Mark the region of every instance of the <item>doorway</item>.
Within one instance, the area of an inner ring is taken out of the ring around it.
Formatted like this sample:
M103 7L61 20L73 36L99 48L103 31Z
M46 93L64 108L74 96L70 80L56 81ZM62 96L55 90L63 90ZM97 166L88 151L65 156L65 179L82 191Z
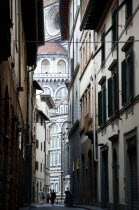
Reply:
M109 201L109 193L108 178L108 149L109 148L105 147L101 149L101 164L102 162L101 167L101 200L102 208L107 208Z
M119 185L118 174L118 170L117 157L117 153L115 148L113 151L113 200L114 210L118 210L118 197Z
M126 187L127 185L126 195L128 207L128 209L133 210L138 210L139 208L139 198L138 181L138 174L137 157L137 151L136 136L133 136L127 140L127 150L126 173Z

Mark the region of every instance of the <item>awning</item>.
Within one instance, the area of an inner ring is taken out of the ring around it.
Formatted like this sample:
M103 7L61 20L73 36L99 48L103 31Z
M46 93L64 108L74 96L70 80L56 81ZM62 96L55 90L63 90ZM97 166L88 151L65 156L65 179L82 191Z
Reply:
M103 14L105 13L106 9L108 6L112 1L113 0L89 0L85 13L81 22L80 30L82 31L83 30L95 30L98 26L100 22L103 18Z
M33 82L33 86L38 90L42 90L43 92L43 89L35 79Z
M44 112L38 109L35 109L37 113L39 113L46 121L50 121L50 119L46 116Z

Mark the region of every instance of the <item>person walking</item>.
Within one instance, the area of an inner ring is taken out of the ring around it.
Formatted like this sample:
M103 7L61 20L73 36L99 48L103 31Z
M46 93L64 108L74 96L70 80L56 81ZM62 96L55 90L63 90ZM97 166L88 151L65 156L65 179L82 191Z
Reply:
M47 200L47 204L49 204L50 196L49 191L46 196Z
M52 190L51 197L51 203L53 206L56 198L56 192L55 194L54 190Z
M45 197L43 192L41 188L39 194L41 206L43 204Z

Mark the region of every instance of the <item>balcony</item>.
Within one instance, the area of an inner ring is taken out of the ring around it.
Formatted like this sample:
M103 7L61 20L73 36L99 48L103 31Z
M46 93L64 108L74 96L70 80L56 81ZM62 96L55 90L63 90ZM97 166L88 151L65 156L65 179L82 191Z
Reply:
M108 7L112 1L112 0L82 0L81 3L81 23L80 30L96 30L96 29L99 25L101 21L102 19L103 21L103 16L108 8Z

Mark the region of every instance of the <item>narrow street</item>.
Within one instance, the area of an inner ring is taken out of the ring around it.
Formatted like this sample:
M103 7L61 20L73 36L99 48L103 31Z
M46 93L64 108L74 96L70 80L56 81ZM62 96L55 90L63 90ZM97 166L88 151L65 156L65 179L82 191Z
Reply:
M78 208L70 207L66 207L62 205L57 205L51 206L53 205L42 204L44 205L38 205L34 208L30 208L32 209L35 210L33 209L39 210L43 210L41 209L48 210L69 210L67 209L76 210L85 210L82 208ZM23 210L25 209L20 209Z

